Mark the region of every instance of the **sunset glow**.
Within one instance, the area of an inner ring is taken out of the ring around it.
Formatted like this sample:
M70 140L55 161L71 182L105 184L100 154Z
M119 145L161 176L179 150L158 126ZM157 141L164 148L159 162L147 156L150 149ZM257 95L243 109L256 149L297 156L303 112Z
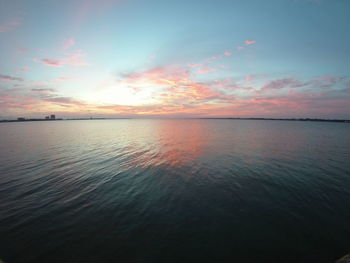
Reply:
M61 117L272 117L299 118L350 118L350 38L347 33L350 20L347 11L350 5L347 1L312 0L223 1L219 4L214 1L161 1L123 0L31 1L17 0L1 2L0 15L1 64L0 71L0 120L22 117L42 117L52 112Z

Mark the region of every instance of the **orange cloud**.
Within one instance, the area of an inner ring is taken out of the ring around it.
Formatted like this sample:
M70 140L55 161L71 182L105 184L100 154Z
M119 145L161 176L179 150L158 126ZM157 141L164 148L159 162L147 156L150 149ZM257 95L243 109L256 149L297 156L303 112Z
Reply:
M144 92L152 98L147 104L136 104L135 106L87 101L57 93L56 86L52 88L52 84L59 85L59 80L67 80L63 77L54 81L21 83L19 87L0 90L0 108L1 112L16 114L16 112L39 113L50 111L80 116L90 111L103 116L151 116L216 117L287 117L324 116L321 114L350 114L350 109L348 105L350 97L348 78L336 76L324 76L306 81L302 81L295 78L284 78L268 80L265 84L253 85L260 82L255 80L266 79L266 76L256 75L243 76L234 80L230 78L211 80L204 80L207 76L198 75L200 70L206 65L198 64L192 69L187 65L165 65L133 72L121 74L115 79L111 79L112 92L118 97L120 85L132 91L130 96ZM20 78L3 75L0 75L4 81L21 81ZM70 56L71 60L64 59L65 63L56 62L59 66L74 62L77 57ZM55 60L49 62L55 65Z

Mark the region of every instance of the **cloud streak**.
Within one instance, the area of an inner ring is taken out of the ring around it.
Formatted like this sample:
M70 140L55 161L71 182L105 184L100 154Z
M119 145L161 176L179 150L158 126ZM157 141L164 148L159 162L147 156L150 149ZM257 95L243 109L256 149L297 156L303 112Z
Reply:
M0 32L7 32L11 31L16 27L20 25L20 22L16 20L14 20L12 21L5 22L2 24L0 24Z
M0 80L3 81L9 82L12 81L18 81L23 82L24 80L23 78L10 76L8 75L4 75L0 74Z
M88 63L84 61L85 55L82 51L77 51L73 53L72 53L65 58L60 59L44 58L40 59L36 58L32 59L36 62L40 62L45 65L51 67L61 67L65 65L78 67L90 65Z
M73 38L68 38L70 39L66 39L63 44L63 49L65 50L70 48L74 46L75 44L75 39Z
M252 40L245 40L244 44L245 43L247 45L251 45L256 43L256 41Z

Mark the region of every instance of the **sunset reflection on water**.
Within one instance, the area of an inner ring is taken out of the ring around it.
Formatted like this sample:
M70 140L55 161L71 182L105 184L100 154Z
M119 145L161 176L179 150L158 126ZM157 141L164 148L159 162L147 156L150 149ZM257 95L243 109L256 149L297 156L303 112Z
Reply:
M248 254L254 256L249 262L280 262L273 259L296 255L290 262L301 262L299 256L315 251L325 260L311 260L310 262L329 262L347 252L340 248L348 244L350 212L349 202L343 202L349 198L350 146L349 125L344 123L327 123L305 122L196 119L120 119L106 120L8 123L0 125L2 144L4 151L0 151L0 224L3 228L0 243L6 262L71 262L113 262L117 259L122 262L180 262L188 256L188 249L195 255L200 255L201 262L220 262L221 255L227 255L234 251L234 262L245 262ZM265 252L265 261L256 260L255 254L249 253L253 246ZM300 241L300 246L295 249L295 240ZM79 255L78 260L70 260L73 255ZM327 234L323 229L331 229L333 233ZM93 248L95 253L85 253ZM270 244L279 244L278 249ZM198 262L195 258L187 262ZM212 261L211 255L218 255Z

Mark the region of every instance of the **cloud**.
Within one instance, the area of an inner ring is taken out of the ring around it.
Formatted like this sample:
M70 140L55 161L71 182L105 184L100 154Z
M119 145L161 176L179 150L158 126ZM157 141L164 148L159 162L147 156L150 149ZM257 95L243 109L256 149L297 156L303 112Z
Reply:
M73 53L72 53L68 56L66 58L60 59L45 58L41 59L36 58L32 59L37 62L40 62L47 66L56 67L60 67L64 65L74 66L78 67L82 66L86 66L89 65L88 63L84 61L85 54L81 51L77 51Z
M2 24L0 24L0 32L8 32L14 29L14 28L20 24L20 22L15 20L11 21L9 21Z
M73 66L87 66L88 64L83 60L85 56L85 55L82 51L78 51L73 53L72 54L63 60L64 64L70 65Z
M70 39L66 39L63 44L63 49L65 50L70 48L75 45L75 39L73 38L68 38Z
M245 40L244 44L245 43L247 45L251 45L257 42L253 40Z
M205 65L203 66L199 68L198 67L197 73L202 74L206 74L210 72L216 71L217 70L213 68Z
M203 65L204 64L200 64L190 63L187 65L192 68L199 67Z
M61 81L68 81L73 79L69 77L68 77L59 77L58 80Z
M140 72L136 72L124 74L121 75L121 81L129 86L150 86L148 85L164 86L175 85L173 84L187 82L191 74L189 70L174 66L160 66L154 68L148 69Z
M41 62L47 66L58 67L62 66L64 64L64 60L56 59L52 59L46 58L42 59L38 59L34 58L36 59L32 59L37 62Z
M281 79L273 80L263 86L258 92L259 93L260 93L273 90L279 90L289 88L296 88L306 86L307 84L293 78L285 78Z
M117 83L117 86L127 86L135 90L135 93L145 89L154 89L157 91L153 93L153 98L157 101L161 103L161 105L173 106L178 105L192 105L196 104L232 100L232 96L228 95L217 89L218 86L211 82L208 83L195 81L195 73L204 74L216 70L205 66L201 66L194 72L189 71L179 66L165 66L148 69L143 71L121 75Z
M244 50L245 48L246 47L238 46L237 45L237 50Z
M46 88L34 88L32 89L31 90L31 91L36 92L47 93L56 92L56 90L54 89L48 88L44 89Z
M26 66L24 66L20 68L20 71L25 72L30 70L30 67Z
M232 54L233 53L229 51L225 51L224 54L226 56L231 56Z
M66 104L82 106L86 105L86 103L82 102L70 97L66 97L56 96L55 97L45 98L43 100L50 102L61 104Z
M324 89L329 89L339 84L345 84L347 83L349 79L347 77L343 76L322 76L310 81L309 80L309 85L313 87L313 88Z
M16 77L5 75L0 74L0 80L3 81L9 82L10 81L18 81L23 82L24 80L23 78L17 77Z
M17 51L17 53L25 53L29 51L31 49L27 48L19 48L15 51Z

